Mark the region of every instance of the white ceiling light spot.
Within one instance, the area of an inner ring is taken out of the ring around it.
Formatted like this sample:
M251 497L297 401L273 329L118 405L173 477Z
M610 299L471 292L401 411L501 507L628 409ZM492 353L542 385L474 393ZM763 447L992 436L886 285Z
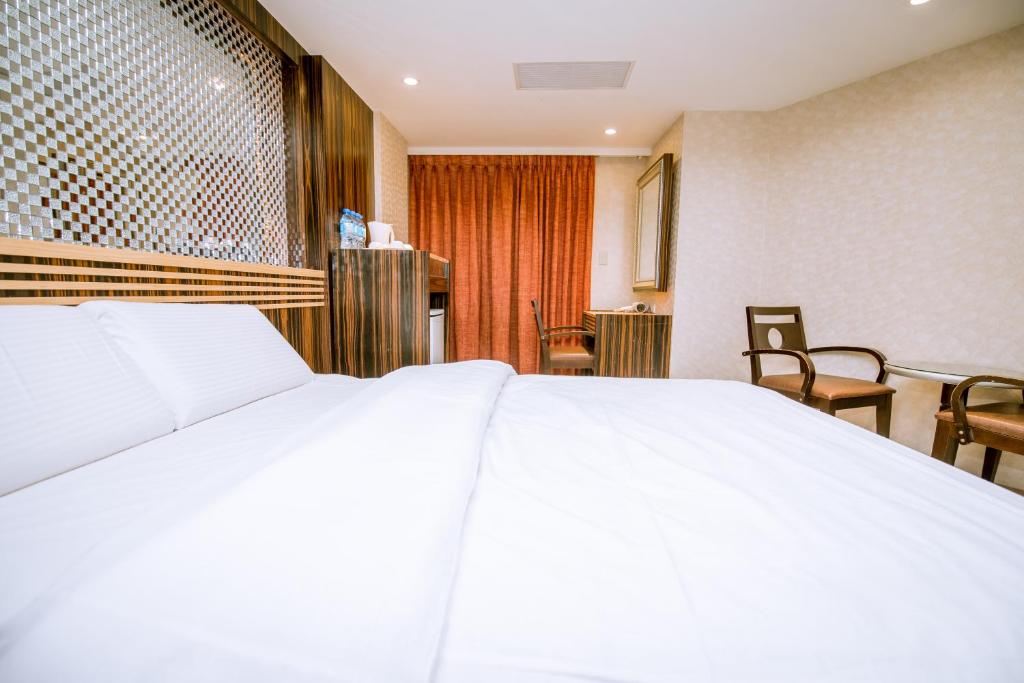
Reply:
M922 5L930 1L928 0L909 0L909 4L913 6L915 6Z
M407 76L403 78L403 83L408 86L415 86L419 83L418 79L412 76Z
M605 135L612 136L616 134L617 130L613 127L609 127L604 130Z

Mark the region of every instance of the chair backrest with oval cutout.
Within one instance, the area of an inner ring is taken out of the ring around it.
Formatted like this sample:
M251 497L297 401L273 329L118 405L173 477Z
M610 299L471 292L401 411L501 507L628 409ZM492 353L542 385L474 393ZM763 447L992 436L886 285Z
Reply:
M782 349L806 352L807 348L800 306L769 307L747 306L746 311L749 350ZM754 355L750 355L752 382L756 384L762 375L760 358Z

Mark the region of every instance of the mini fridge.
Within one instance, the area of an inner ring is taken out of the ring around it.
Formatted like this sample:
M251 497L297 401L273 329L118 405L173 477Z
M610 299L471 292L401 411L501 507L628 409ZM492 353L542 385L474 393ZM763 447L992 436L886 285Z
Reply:
M430 364L444 363L445 355L445 313L443 308L431 308L429 316L429 352Z

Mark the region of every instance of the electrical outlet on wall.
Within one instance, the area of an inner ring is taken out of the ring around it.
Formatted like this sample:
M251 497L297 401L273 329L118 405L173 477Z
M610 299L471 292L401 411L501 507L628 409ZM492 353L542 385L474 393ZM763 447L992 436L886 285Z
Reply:
M598 265L604 266L608 264L608 254L607 250L599 250L598 255Z

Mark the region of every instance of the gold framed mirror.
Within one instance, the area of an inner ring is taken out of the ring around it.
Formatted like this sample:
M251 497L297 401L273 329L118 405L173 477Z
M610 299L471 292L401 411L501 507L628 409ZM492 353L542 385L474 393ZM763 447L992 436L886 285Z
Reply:
M637 180L637 215L634 239L634 261L633 290L646 290L667 291L667 286L671 191L673 155L666 152Z

